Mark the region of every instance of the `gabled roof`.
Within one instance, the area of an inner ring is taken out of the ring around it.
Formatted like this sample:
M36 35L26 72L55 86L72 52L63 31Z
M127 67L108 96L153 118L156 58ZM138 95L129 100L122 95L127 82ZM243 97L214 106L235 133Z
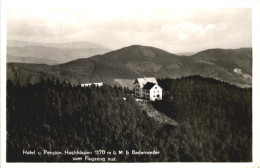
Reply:
M135 85L135 83L139 83L141 85L145 85L147 82L154 83L158 84L156 79L153 77L148 77L150 78L145 77L143 78L137 78L134 83Z
M156 85L156 83L147 82L143 88L143 89L147 90L151 90L149 89L153 88L154 85Z

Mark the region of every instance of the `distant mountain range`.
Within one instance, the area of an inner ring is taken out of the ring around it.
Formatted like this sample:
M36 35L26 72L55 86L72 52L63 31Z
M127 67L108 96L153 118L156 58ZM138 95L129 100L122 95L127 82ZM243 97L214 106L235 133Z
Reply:
M7 62L11 62L34 63L42 63L46 64L51 65L62 63L63 63L80 58L87 58L94 55L103 54L112 50L110 50L104 47L94 44L86 42L81 42L59 43L39 43L35 42L17 41L13 41L9 40L8 42L7 40Z
M42 43L34 42L24 41L12 40L8 40L7 42L7 46L18 47L35 46L41 46L50 47L61 48L66 49L64 48L71 49L88 48L105 48L101 46L91 43L84 41L73 41L65 43Z
M91 82L106 82L110 84L120 83L120 79L125 81L139 77L147 77L152 76L158 78L164 78L168 77L173 78L179 78L183 76L198 75L214 78L242 86L251 86L252 82L252 48L228 49L211 49L203 51L188 57L179 56L157 48L137 45L133 45L101 55L97 55L89 58L84 58L57 65L34 64L20 63L8 63L7 70L7 74L8 78L14 81L18 81L22 84L39 82L42 78L46 79L48 77L57 77L61 80L68 80L73 84L77 84ZM53 57L48 57L48 59L53 59Z
M51 65L59 64L59 62L54 60L42 58L30 57L15 56L7 55L7 62L11 62L26 63L39 63Z

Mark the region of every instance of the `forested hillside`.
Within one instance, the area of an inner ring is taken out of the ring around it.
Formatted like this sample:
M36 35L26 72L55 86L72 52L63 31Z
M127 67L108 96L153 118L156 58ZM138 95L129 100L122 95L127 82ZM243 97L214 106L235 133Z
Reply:
M193 76L175 80L171 79L166 79L158 80L159 85L163 87L166 92L162 101L158 101L154 103L155 108L161 112L174 119L180 124L181 140L183 144L180 151L181 160L192 160L203 159L214 161L240 161L251 160L252 154L252 88L242 89L233 85L209 78L203 78L199 76ZM197 150L197 154L192 152Z
M179 161L183 162L190 161L216 161L220 162L233 161L252 161L252 126L251 89L244 89L211 79L196 76L179 79L163 79L158 81L165 91L163 101L153 102L154 107L159 111L174 119L178 122L178 126L164 125L147 116L146 112L141 110L129 90L119 87L113 87L106 85L100 88L82 88L78 86L72 86L67 82L61 82L57 79L42 81L33 85L21 86L16 82L15 86L11 81L7 81L7 162L73 162L72 157L67 155L23 155L23 150L49 151L82 150L92 151L100 149L108 151L131 150L151 151L155 150L161 152L157 155L115 155L116 162L130 162L165 161L174 162ZM90 157L99 157L93 155Z
M179 78L183 76L187 76L198 75L206 77L211 77L242 86L251 86L252 82L252 48L234 49L230 50L222 49L211 49L200 52L192 56L188 57L179 56L157 48L137 45L133 45L101 55L97 55L89 58L84 58L75 60L62 64L50 66L41 64L9 63L7 65L7 78L15 82L19 81L22 86L28 83L36 83L53 76L58 78L61 80L66 80L74 84L93 82L105 82L111 84L115 84L117 79L134 79L138 77L151 76L158 78L164 78L168 77L173 78ZM235 69L239 70L239 74L236 70Z

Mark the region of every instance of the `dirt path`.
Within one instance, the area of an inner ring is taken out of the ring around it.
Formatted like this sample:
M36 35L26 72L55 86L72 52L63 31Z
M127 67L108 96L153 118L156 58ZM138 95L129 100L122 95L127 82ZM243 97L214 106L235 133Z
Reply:
M146 111L148 116L153 118L156 119L154 120L163 124L167 124L175 126L179 125L178 124L176 121L154 109L152 105L147 101L138 101L137 103L140 105L141 109Z

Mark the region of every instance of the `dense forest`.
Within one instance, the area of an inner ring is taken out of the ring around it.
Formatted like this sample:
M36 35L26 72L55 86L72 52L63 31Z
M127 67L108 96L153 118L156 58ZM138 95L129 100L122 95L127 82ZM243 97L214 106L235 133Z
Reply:
M179 129L181 142L180 143L180 156L182 161L200 160L205 161L248 161L252 159L252 88L240 88L233 85L210 78L203 78L199 76L192 76L179 79L166 79L158 80L158 82L164 89L165 93L163 101L158 101L154 103L154 107L168 116L175 119L180 125Z
M212 79L195 76L179 79L163 79L157 80L164 90L163 100L152 103L155 109L178 121L178 126L164 125L147 116L146 112L141 110L130 90L120 87L105 85L101 87L87 87L73 86L67 82L61 82L57 79L51 79L43 80L39 83L22 86L7 80L7 162L73 162L72 156L64 155L24 155L23 150L40 151L46 150L50 151L81 150L93 151L98 150L114 151L125 150L159 151L159 155L115 155L116 162L146 162L151 161L155 162L162 161L178 162L195 161L216 161L220 162L233 161L252 161L252 89L241 88ZM101 157L93 153L90 157Z

